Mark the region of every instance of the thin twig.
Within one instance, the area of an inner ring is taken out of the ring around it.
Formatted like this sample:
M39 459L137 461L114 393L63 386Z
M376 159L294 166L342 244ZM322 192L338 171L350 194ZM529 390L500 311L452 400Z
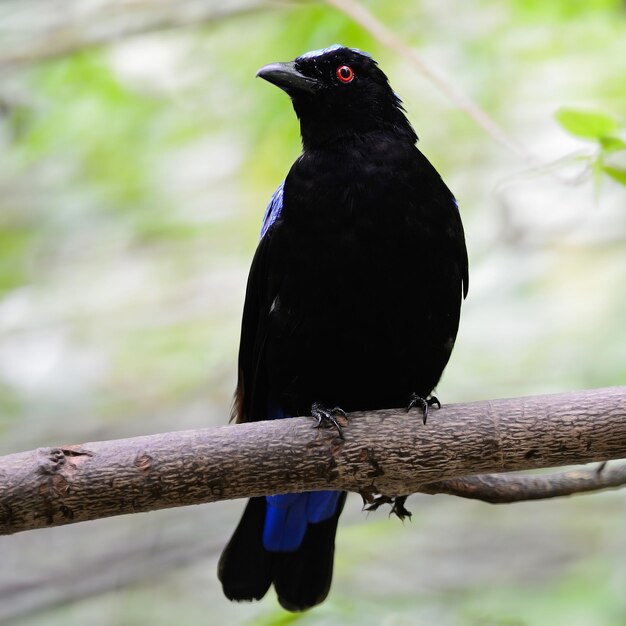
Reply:
M507 134L495 120L481 107L462 91L457 88L438 71L428 64L424 60L417 52L380 21L366 8L355 0L325 0L328 4L333 6L346 15L368 32L383 45L403 57L440 90L443 94L468 115L493 138L512 152L525 161L532 162L532 157L523 146Z
M45 61L60 58L87 49L113 44L133 36L205 25L216 24L226 19L273 8L273 5L261 0L233 0L227 3L200 2L188 0L184 2L160 2L152 0L142 3L128 3L127 7L100 3L83 11L78 11L73 21L69 19L40 29L36 20L19 43L6 45L0 52L0 72L12 71Z
M152 536L133 539L132 544L109 546L110 552L104 556L80 558L80 568L66 558L60 560L50 573L42 576L33 571L31 579L7 584L0 588L0 623L5 624L12 620L29 617L112 591L138 584L156 573L163 575L179 567L184 567L217 554L222 546L218 539L200 539L193 537L187 540L169 543L158 541Z
M626 463L604 465L599 468L583 468L545 475L489 474L439 481L423 485L419 491L428 494L444 494L479 500L493 504L502 504L567 496L575 494L622 487L626 484Z

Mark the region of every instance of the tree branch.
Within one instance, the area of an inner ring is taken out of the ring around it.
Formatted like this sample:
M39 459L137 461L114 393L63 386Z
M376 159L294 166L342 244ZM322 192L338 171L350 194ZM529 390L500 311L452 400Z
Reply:
M316 430L308 417L277 420L35 450L0 458L0 535L122 514L236 498L325 489L333 489L390 495L407 494L424 489L424 485L468 475L521 470L626 458L626 386L580 392L449 405L433 412L427 425L403 409L351 414L342 441L334 430Z
M444 494L479 500L493 504L502 504L533 500L545 499L626 486L626 464L608 465L603 463L597 468L585 468L545 475L515 475L487 474L435 482L420 486L419 492L433 495Z
M503 128L477 103L461 90L453 85L444 75L432 67L410 46L380 21L364 6L356 0L326 0L327 4L332 5L347 16L369 33L380 43L405 59L444 94L453 103L470 117L495 140L522 159L528 162L532 161L532 157L523 146L507 134Z

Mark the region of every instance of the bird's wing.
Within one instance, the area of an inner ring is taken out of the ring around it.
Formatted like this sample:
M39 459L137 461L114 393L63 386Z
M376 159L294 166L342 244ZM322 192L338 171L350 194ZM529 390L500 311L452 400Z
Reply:
M450 246L445 253L446 258L454 259L457 267L463 298L465 298L469 289L469 264L465 242L465 234L458 202L430 161L416 148L414 153L418 174L416 178L421 188L415 196L423 198L423 189L429 190L427 197L437 205L432 207L434 209L431 219L438 215L440 219L439 227L441 232L445 232Z
M460 232L457 236L458 246L458 261L461 274L462 282L463 298L466 298L469 290L469 263L462 222L461 221L458 201L453 196L453 200L456 207L458 220L458 225L457 227Z
M283 201L284 181L283 181L276 190L272 196L270 201L266 209L263 220L261 229L260 238L263 239L269 229L281 213L283 205Z
M239 354L238 381L232 410L231 419L237 422L256 421L267 417L268 404L267 391L267 373L264 366L265 346L268 331L269 311L277 288L271 274L268 261L272 247L271 229L282 211L284 180L272 196L264 215L259 242L251 267L248 280L243 315Z

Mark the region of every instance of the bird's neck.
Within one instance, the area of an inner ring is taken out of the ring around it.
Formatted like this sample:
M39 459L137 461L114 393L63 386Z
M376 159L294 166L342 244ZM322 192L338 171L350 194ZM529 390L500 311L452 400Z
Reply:
M342 145L351 146L357 143L361 143L366 142L371 139L374 140L382 135L385 135L397 141L411 145L414 145L417 139L414 133L407 132L403 129L395 128L391 128L369 129L361 131L355 131L319 132L316 130L310 132L303 126L301 126L301 131L303 150L312 150L329 147L336 148Z
M300 122L301 134L304 150L339 145L343 143L351 143L373 135L387 134L395 140L415 144L417 137L412 127L402 111L394 107L383 116L359 116L343 115L330 111L317 111L312 115L309 111L302 115L295 106Z

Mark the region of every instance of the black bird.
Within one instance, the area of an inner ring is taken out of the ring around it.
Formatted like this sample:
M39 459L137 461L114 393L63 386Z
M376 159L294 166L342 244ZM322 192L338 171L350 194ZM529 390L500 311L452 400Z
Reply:
M243 317L239 358L239 376L232 417L240 422L313 414L320 422L335 423L337 413L419 405L424 415L435 400L430 396L449 359L457 334L461 302L468 290L468 262L463 229L456 201L432 165L414 145L418 139L384 73L369 55L354 49L337 46L304 54L290 63L275 63L261 68L256 74L289 94L301 127L303 151L272 198L264 216L260 240L249 275ZM273 583L281 605L289 611L302 611L322 602L328 593L332 577L335 531L346 493L327 491L252 498L220 560L218 572L226 596L233 600L261 599Z

